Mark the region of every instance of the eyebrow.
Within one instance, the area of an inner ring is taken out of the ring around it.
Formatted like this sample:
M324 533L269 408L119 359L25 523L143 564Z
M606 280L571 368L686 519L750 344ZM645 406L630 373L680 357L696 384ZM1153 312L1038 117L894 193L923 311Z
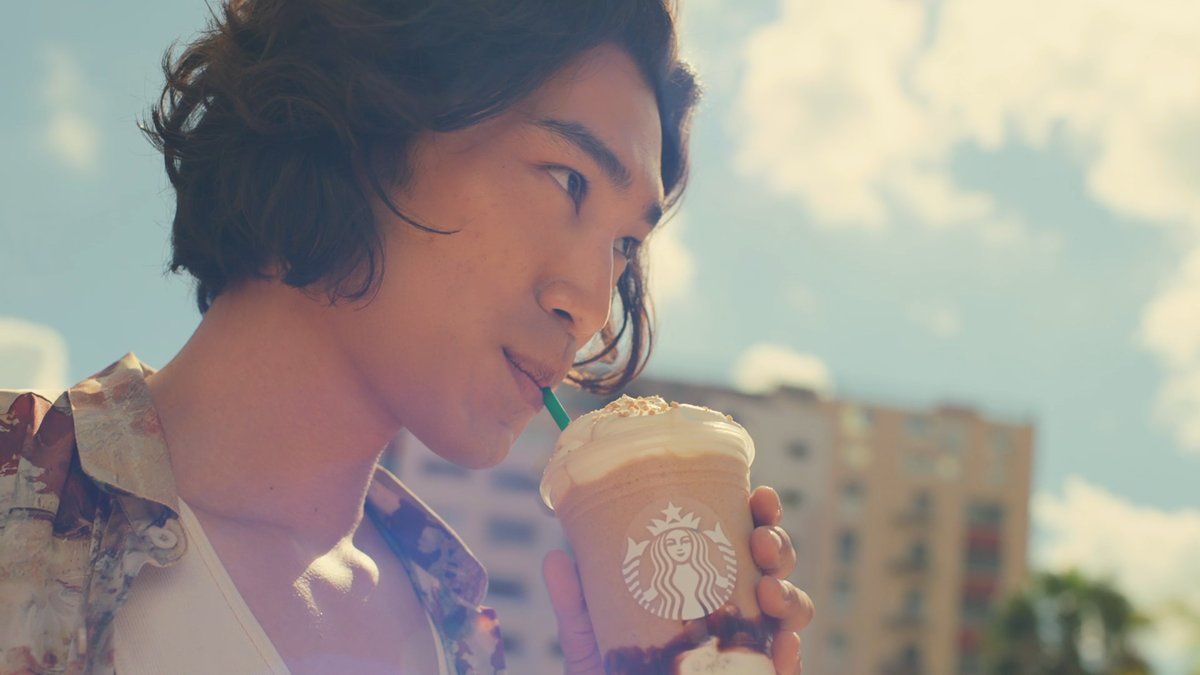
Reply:
M599 166L610 182L622 192L627 191L632 181L629 170L609 147L593 132L585 125L579 122L549 118L539 118L531 122L534 126L550 131L561 139L566 141L585 153ZM643 215L645 222L653 229L663 217L664 206L661 200L655 200L647 205Z

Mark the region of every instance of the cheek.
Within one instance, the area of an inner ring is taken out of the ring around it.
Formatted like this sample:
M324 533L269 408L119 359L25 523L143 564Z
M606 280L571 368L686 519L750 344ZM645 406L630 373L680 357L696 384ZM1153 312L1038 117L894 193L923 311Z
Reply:
M537 261L552 240L554 223L561 219L542 201L531 194L514 189L500 193L489 191L464 202L457 207L456 233L430 241L422 253L422 265L429 276L445 277L445 283L454 285L459 290L485 295L497 293L532 275Z

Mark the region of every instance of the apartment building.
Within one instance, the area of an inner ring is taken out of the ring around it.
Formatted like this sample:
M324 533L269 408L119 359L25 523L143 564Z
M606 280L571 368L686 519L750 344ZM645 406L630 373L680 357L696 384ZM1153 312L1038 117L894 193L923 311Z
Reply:
M1025 578L1033 430L1031 425L990 421L969 408L949 406L928 410L909 410L829 400L824 405L834 438L833 459L827 479L831 495L819 517L821 547L814 593L821 615L806 637L819 658L817 671L829 673L880 673L886 675L979 673L983 637L990 614L1002 598L1019 588Z

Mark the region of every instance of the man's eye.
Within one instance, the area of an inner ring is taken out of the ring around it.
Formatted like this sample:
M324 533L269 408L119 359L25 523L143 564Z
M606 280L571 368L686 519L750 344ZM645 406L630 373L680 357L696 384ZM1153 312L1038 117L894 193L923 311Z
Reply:
M549 167L548 170L552 176L568 194L576 205L578 207L587 191L587 180L580 174L576 171L565 167Z
M614 251L623 256L628 261L632 259L638 248L643 242L635 237L622 237L614 247Z

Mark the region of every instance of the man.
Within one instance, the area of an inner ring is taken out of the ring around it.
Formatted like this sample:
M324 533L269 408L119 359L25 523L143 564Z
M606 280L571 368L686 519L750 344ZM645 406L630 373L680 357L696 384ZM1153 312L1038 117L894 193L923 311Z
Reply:
M51 403L28 394L0 396L0 505L3 672L209 671L220 657L225 671L494 673L504 668L496 613L479 605L487 583L482 567L444 523L376 463L385 444L405 428L448 461L479 470L499 463L540 405L522 396L522 377L550 387L566 378L595 391L614 391L639 372L651 342L639 248L681 194L686 176L687 119L697 94L693 77L676 56L673 15L662 1L583 2L475 1L414 3L254 0L230 3L205 35L164 66L168 81L149 134L162 151L177 198L171 268L195 277L201 323L179 353L159 371L128 354ZM809 598L784 579L796 562L773 491L760 488L751 500L757 526L750 548L766 574L758 589L762 611L781 619L774 657L780 673L799 671L799 631L813 615ZM575 569L558 550L543 561L568 673L602 672ZM596 366L614 363L622 333L631 340L625 364L597 374ZM191 605L175 600L184 587L220 602ZM571 363L597 335L600 354ZM621 300L621 320L611 317L613 294Z

